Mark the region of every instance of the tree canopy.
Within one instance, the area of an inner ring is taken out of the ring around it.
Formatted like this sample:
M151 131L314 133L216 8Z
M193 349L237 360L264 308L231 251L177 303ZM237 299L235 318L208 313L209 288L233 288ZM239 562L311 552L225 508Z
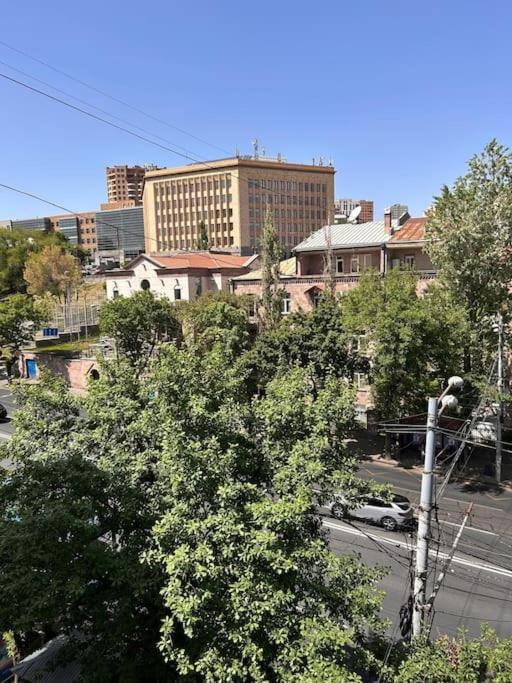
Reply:
M512 248L512 152L493 139L480 154L476 155L469 161L467 173L456 180L452 187L444 186L439 196L435 200L426 224L427 250L444 285L450 290L454 299L464 307L469 321L472 335L466 342L467 362L471 362L473 372L482 370L489 341L494 347L495 343L491 329L491 319L499 310L508 309L510 305L512 274L512 262L510 255Z
M384 417L397 417L412 412L424 412L426 397L439 393L442 380L461 371L466 322L464 311L453 302L449 294L441 287L433 285L423 296L417 293L417 278L415 272L393 269L382 278L374 271L363 273L358 287L347 293L342 300L344 325L354 338L362 335L369 350L370 365L369 374L372 396L377 411Z
M44 315L42 308L37 305L32 298L23 294L15 294L0 301L0 345L12 347L14 349L18 350L24 345L32 341L34 332L43 321Z
M58 232L50 234L40 231L14 230L0 229L0 292L6 293L13 292L26 292L26 282L24 278L25 265L28 257L32 254L40 252L44 247L56 245L67 251L71 251L72 246L62 233Z
M41 252L35 252L28 255L23 275L27 285L27 289L30 294L41 296L48 293L61 299L78 286L81 280L81 269L79 260L70 253L66 252L60 245L50 245L42 248Z

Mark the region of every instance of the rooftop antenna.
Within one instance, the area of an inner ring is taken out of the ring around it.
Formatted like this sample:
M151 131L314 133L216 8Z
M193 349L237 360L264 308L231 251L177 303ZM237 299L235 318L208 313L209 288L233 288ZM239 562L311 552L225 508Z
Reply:
M259 157L259 142L257 138L256 138L254 139L253 139L252 143L254 151L254 159L258 159Z
M329 164L328 164L331 168L333 165L333 159L331 158L329 158Z
M347 222L350 223L357 223L362 209L361 205L358 205L351 211L349 216L348 217Z
M240 157L240 152L238 147L236 147L235 152L235 157Z
M278 152L277 154L277 158L278 162L281 162L282 161L282 157L281 152Z
M266 153L266 152L265 148L262 148L262 157L265 157Z
M312 164L314 167L315 163L315 159L313 156L312 160Z
M323 166L323 158L321 155L319 158L319 166Z

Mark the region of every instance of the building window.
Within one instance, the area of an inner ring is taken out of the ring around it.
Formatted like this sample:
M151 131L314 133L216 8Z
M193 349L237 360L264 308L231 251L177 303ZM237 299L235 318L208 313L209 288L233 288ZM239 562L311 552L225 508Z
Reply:
M410 268L410 269L414 268L415 264L415 256L413 255L406 255L404 258L404 264L406 268Z
M352 256L351 261L351 273L358 273L366 269L371 267L372 263L372 254L358 254Z
M336 259L336 273L339 274L343 274L344 272L344 257L342 256L337 256Z
M177 284L174 288L174 300L177 301L181 300L182 296L181 295L181 289Z
M281 314L286 315L290 314L291 310L291 298L289 293L285 292L283 295L281 302Z
M143 279L140 284L141 289L145 291L148 291L150 288L150 283L147 279Z
M354 383L357 389L360 390L366 389L368 385L367 377L365 373L357 372L355 373L354 374Z

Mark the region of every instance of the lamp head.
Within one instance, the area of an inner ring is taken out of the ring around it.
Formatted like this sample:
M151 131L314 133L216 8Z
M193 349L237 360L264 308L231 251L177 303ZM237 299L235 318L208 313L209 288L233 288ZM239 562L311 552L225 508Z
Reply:
M460 389L464 386L464 381L461 377L457 376L451 376L448 380L448 386L451 388L456 389Z
M441 399L441 401L442 409L446 409L451 410L455 409L458 405L458 401L456 397L450 394L449 394L445 396Z

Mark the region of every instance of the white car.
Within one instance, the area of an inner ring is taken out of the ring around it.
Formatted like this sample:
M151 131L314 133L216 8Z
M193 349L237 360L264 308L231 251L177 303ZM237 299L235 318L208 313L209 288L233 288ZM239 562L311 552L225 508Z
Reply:
M330 511L333 516L339 519L346 518L353 518L372 523L379 524L388 531L392 531L401 528L411 526L413 519L413 509L410 502L406 497L394 494L391 498L389 502L377 497L367 496L361 496L356 499L358 504L352 507L349 506L344 498L340 496L333 502L329 506Z

